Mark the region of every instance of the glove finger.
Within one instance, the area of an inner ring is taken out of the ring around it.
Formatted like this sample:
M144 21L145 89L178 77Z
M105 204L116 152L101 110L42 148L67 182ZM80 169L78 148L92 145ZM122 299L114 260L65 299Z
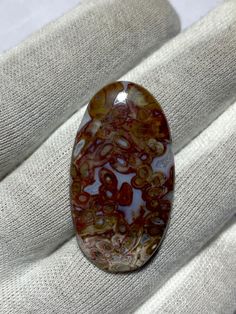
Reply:
M0 225L2 231L3 257L6 264L18 264L23 260L30 260L44 257L72 236L74 232L71 222L68 191L68 176L71 151L74 139L71 135L75 133L85 109L84 107L63 125L23 164L1 182L0 198L2 206L2 217ZM180 109L175 109L175 102L178 98L172 95L170 90L166 89L167 99L173 97L174 101L164 104L170 118L172 129L179 130L182 142L186 142L185 138L194 137L197 131L191 126L195 125L196 115L188 116L189 100L198 93L199 86L191 83L188 90L189 97L185 99L186 93L181 93L183 87L179 84L180 94L178 102ZM218 9L201 22L198 28L199 33L205 33L209 24L209 39L212 29L211 25L220 19L219 27L221 31L216 28L219 34L224 34L227 39L236 29L236 24L228 7L222 6L221 10ZM205 42L206 53L203 58L199 60L198 65L203 66L207 57L208 42L211 48L213 40L215 44L215 59L219 67L223 68L224 60L221 49L225 52L234 45L236 48L236 37L226 40L222 49L221 38L219 42L214 38ZM206 92L201 97L201 116L203 120L200 127L205 127L210 122L203 118L208 115L208 105L211 99ZM226 86L226 80L231 86L231 78L235 76L234 67L224 70L225 75L222 86ZM173 60L168 60L168 64L175 64L176 69L180 69L184 62L178 54L173 53ZM210 71L205 82L211 90L215 90L215 73ZM188 50L190 58L193 48L197 56L204 48L197 41L193 41L197 45ZM229 100L226 93L221 100L221 105L224 109L228 106ZM183 35L179 35L180 45L178 39L174 40L176 46L182 47ZM146 88L155 89L155 79L150 85L146 84ZM184 36L191 38L192 29L188 30ZM212 105L219 104L220 100L215 99ZM176 151L182 145L177 140ZM226 17L227 27L223 22L222 16ZM134 81L137 72L135 68L133 77ZM181 105L185 107L185 115L182 111ZM230 53L230 61L233 54L236 51ZM162 49L166 54L166 46ZM181 132L182 128L188 132ZM219 80L216 85L219 89ZM166 88L166 82L162 88ZM213 56L210 54L210 61ZM193 29L195 34L195 25ZM172 45L170 42L167 46Z
M217 238L212 242L198 255L166 282L163 287L159 290L134 313L137 314L155 314L153 313L164 314L173 313L177 314L186 313L186 310L192 314L207 313L233 313L236 307L235 289L236 283L236 251L235 247L236 231L236 219L235 216L232 220Z
M178 32L179 28L179 21L172 7L164 0L126 0L94 0L82 4L68 14L44 28L15 49L0 58L0 88L1 92L0 141L0 179L2 178L24 160L61 124L91 97L97 89L108 82L117 79L149 53Z
M195 136L199 133L236 100L236 13L236 1L230 1L217 8L206 17L185 32L181 33L135 68L125 75L125 79L132 80L144 86L147 86L161 104L164 109L169 120L170 124L175 152L178 151Z
M176 200L170 225L165 239L158 253L153 260L140 271L123 275L109 274L100 270L88 261L78 249L75 237L47 257L41 259L36 263L31 263L27 268L25 264L17 269L15 268L10 272L15 281L11 282L7 277L2 286L2 301L8 311L13 307L18 311L22 308L41 313L46 306L49 313L53 311L60 313L131 313L155 291L163 285L170 277L205 245L213 235L217 233L234 214L236 201L234 181L236 173L235 165L236 147L236 103L225 112L176 156L177 183L176 188ZM13 298L14 302L6 301ZM221 162L224 156L224 163Z

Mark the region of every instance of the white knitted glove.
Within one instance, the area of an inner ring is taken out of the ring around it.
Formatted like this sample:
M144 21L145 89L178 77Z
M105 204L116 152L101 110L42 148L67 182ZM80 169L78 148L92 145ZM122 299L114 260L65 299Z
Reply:
M74 10L35 34L25 42L1 57L0 62L0 285L0 313L67 313L100 313L172 313L232 313L236 308L236 222L234 217L236 205L236 102L236 48L236 0L227 1L189 29L170 40L179 30L178 18L166 0L90 0L83 2ZM151 262L138 272L123 274L111 274L98 269L84 257L77 245L71 219L69 199L69 168L74 138L87 102L94 93L107 83L118 79L129 80L142 85L155 95L162 106L170 123L176 157L176 193L169 228L160 250Z

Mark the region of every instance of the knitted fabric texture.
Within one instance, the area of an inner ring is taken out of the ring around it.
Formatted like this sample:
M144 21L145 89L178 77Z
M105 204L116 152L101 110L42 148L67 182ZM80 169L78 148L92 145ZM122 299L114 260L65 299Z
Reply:
M236 2L232 0L224 3L179 36L179 20L166 0L92 0L83 2L76 9L46 27L0 59L1 112L0 121L0 231L0 313L100 313L174 313L205 313L232 313L236 308L236 260L235 243L236 233L234 216L236 209L236 167ZM106 273L98 269L85 258L77 245L71 220L69 198L69 167L74 138L89 99L97 90L108 82L117 79L134 81L151 91L161 104L169 120L174 144L176 167L176 184L175 199L169 228L160 250L153 260L139 272L119 275Z

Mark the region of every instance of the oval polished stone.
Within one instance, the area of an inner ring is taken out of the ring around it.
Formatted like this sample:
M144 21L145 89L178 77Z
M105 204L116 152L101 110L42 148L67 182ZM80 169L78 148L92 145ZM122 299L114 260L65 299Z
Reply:
M71 202L73 219L80 248L88 259L101 269L112 272L124 272L134 270L144 265L159 247L166 230L170 214L173 196L174 182L174 160L171 145L171 139L167 121L159 104L153 96L145 89L137 84L122 81L109 84L98 92L91 100L88 106L76 137L72 158L71 169Z

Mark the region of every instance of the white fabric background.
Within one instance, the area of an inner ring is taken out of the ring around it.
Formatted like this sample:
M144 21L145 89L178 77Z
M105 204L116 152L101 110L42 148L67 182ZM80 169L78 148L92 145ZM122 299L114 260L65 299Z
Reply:
M232 0L226 2L183 33L177 35L179 28L178 19L165 0L90 0L60 19L41 30L17 48L2 56L0 60L0 87L1 91L0 142L0 313L135 313L200 313L232 314L236 308L236 256L235 247L236 173L236 2ZM170 225L164 242L155 258L139 272L122 275L108 274L98 269L86 260L78 248L71 222L68 194L68 173L74 137L88 100L95 91L108 82L122 77L145 86L157 97L166 113L172 131L176 164L176 195ZM121 16L116 18L118 10Z
M236 304L235 297L235 286L236 282L235 259L236 249L235 245L236 227L236 219L234 218L226 227L218 237L204 249L200 253L163 285L164 286L136 311L135 314L182 313L190 313L194 314L205 313L233 313L233 309L232 304Z
M81 2L81 0L35 0L0 0L0 53L1 53L17 45L29 35L47 23L62 15L67 11L73 8ZM183 30L219 4L224 0L170 0L180 17Z

